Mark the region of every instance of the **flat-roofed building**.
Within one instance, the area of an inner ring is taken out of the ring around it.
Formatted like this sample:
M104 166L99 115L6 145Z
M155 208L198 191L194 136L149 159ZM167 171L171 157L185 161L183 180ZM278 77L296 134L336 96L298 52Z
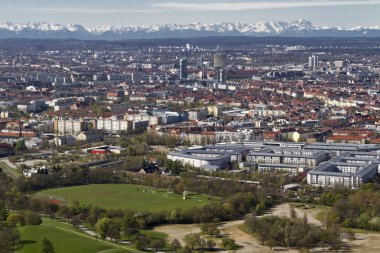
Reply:
M187 164L199 168L203 168L207 170L216 170L224 168L231 160L231 156L229 155L205 153L201 153L195 152L191 150L185 150L187 151L175 152L170 152L167 156L168 159L175 161L180 161L183 165Z
M321 162L328 160L329 157L327 152L323 151L306 150L293 148L267 148L254 152L247 154L247 163L260 164L281 164L304 165L310 168L314 168Z
M64 135L65 134L79 134L80 132L87 131L88 127L88 122L82 121L84 120L64 119L54 120L54 132L58 134Z
M374 178L379 173L380 165L380 152L346 152L317 167L317 168L308 172L307 177L307 183L314 186L330 187L339 186L343 186L355 189L359 188L361 184L365 183Z
M241 147L223 146L219 146L210 145L206 146L199 146L194 148L190 148L173 152L169 152L167 158L174 161L180 161L184 164L188 164L195 167L201 168L205 170L215 170L222 169L226 167L228 163L233 162L240 162L244 159L247 152L247 149Z

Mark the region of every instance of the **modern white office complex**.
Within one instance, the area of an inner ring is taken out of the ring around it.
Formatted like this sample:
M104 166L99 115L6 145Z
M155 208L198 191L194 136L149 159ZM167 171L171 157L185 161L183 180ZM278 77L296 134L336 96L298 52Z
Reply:
M350 187L348 188L357 189L362 184L367 182L375 177L379 173L380 163L380 152L348 152L336 157L312 170L307 173L307 183L314 186L330 187L339 186Z
M211 171L225 168L228 163L233 162L238 162L242 161L244 156L247 152L247 150L243 148L239 147L221 146L201 146L173 152L169 152L167 158L174 161L180 161L185 164Z
M267 148L256 152L252 152L247 155L247 162L255 163L260 164L260 163L281 164L307 165L311 168L316 167L319 163L328 159L328 153L324 151L306 150L291 148Z
M219 143L215 145L198 146L172 152L167 155L168 159L181 161L183 164L187 164L207 170L216 170L225 168L230 163L239 163L239 168L243 169L263 172L268 171L281 171L296 174L308 172L307 178L309 184L314 185L330 186L337 184L343 184L354 188L362 182L366 182L376 175L372 169L379 160L380 152L380 146L371 144L337 144L315 143L271 142L242 142L238 143ZM348 182L346 178L354 173L357 173L357 180Z

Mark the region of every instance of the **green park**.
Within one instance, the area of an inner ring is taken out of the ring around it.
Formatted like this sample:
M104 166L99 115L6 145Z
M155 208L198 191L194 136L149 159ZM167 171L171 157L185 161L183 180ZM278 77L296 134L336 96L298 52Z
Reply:
M200 207L212 202L218 201L215 197L211 197L207 195L188 193L185 200L182 194L176 194L165 189L156 188L145 186L126 184L92 184L94 185L77 186L60 188L56 188L40 191L34 196L39 197L49 198L58 202L59 203L70 205L73 201L77 201L82 205L89 205L98 206L107 210L124 209L130 209L136 211L144 211L148 210L152 212L157 211L170 211L178 208L185 209L189 209L195 207Z

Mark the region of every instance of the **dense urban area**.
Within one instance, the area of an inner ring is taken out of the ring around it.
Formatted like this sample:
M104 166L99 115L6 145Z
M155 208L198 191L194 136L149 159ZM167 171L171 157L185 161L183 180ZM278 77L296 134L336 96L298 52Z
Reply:
M5 39L0 41L0 252L79 252L176 252L180 253L203 252L380 252L380 38L291 38L211 37L205 38L110 41Z

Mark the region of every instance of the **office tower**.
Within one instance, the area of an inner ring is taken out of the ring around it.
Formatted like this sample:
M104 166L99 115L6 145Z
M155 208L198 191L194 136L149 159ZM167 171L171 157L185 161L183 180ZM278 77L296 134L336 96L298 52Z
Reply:
M318 56L314 56L315 58L314 63L315 61L315 67L319 67L319 57Z
M179 66L179 78L182 79L187 79L188 75L187 70L187 60L185 59L180 59Z
M222 68L226 67L227 63L227 58L226 54L222 53L216 53L214 56L214 68Z
M204 58L200 57L196 59L196 65L198 69L202 69L203 67L203 59Z
M227 63L227 55L224 53L216 53L214 56L214 64L215 72L217 79L217 80L219 83L224 82L226 81L226 77L224 68L226 67Z
M312 68L314 65L314 60L311 56L309 57L308 58L308 62L309 68Z
M226 81L226 73L224 69L220 68L218 68L217 71L217 81L218 83L222 83Z
M313 55L308 59L309 61L309 67L310 69L314 69L318 67L319 67L319 60L318 56Z

